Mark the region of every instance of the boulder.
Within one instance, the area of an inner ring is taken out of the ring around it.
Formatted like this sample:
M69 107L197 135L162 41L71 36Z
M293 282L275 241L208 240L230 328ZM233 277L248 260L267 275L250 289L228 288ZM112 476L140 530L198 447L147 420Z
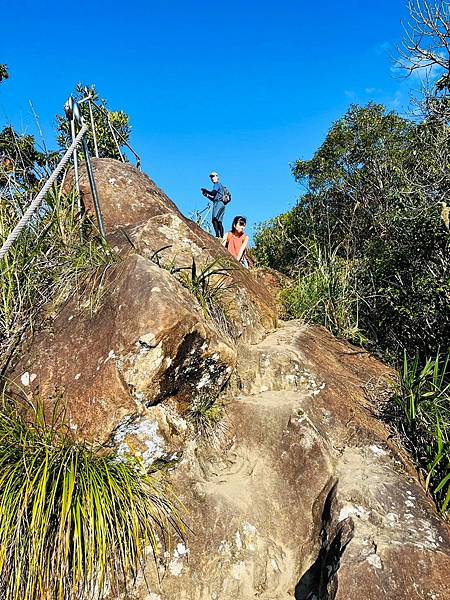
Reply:
M174 205L146 176L130 166L106 159L93 161L110 243L116 248L121 261L101 268L29 341L14 376L30 396L43 398L48 413L59 401L65 404L70 427L83 439L115 445L121 453L136 452L148 466L161 457L175 463L170 476L175 492L187 509L188 529L185 540L176 540L156 570L150 555L143 575L121 595L121 600L286 600L291 597L300 600L448 600L450 585L450 531L421 486L411 463L376 413L377 403L366 393L370 386L378 399L394 373L365 351L335 339L327 330L293 321L276 325L272 276L261 275L262 285L231 258L217 241L180 214ZM218 258L222 265L233 265L229 286L220 298L225 320L234 324L232 332L212 317L180 280L175 267L191 266L193 258L199 270ZM218 398L226 403L226 417L213 438L202 438L190 423L186 409L197 397ZM82 178L85 202L89 208L89 193Z
M389 430L376 418L366 393L367 385L376 381L379 385L393 374L367 353L334 339L326 330L290 321L239 357L230 395L226 432L220 451L200 445L188 445L178 466L173 470L172 481L189 513L190 532L167 555L167 570L161 569L159 581L150 563L144 577L138 579L136 586L120 597L124 600L249 600L256 597L266 600L363 600L392 600L447 599L450 582L450 532L421 487L407 458L391 438Z
M90 441L105 442L116 428L142 414L151 406L170 398L183 409L199 394L217 394L235 366L236 351L205 318L200 306L186 289L166 271L141 256L134 255L104 269L99 288L97 278L87 286L84 294L72 297L55 316L49 326L35 335L15 370L15 379L23 389L44 400L48 413L58 401L64 406L69 424L79 437Z
M223 297L223 305L236 330L237 335L245 341L257 341L276 326L277 313L273 297L269 290L252 276L251 272L241 266L217 240L192 221L183 216L172 201L155 184L150 178L133 166L111 159L93 159L93 166L98 193L108 239L118 252L124 254L131 250L156 261L160 264L191 268L193 258L200 270L216 261L230 270L228 280L229 293ZM80 187L87 211L94 217L93 202L86 172L83 166L80 171ZM232 207L226 208L229 215Z

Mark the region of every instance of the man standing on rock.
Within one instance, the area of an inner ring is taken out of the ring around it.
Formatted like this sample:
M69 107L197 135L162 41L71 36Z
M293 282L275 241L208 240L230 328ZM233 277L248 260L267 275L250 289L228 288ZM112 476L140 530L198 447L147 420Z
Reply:
M215 232L215 236L219 238L223 238L224 232L223 224L222 223L225 211L224 192L224 186L219 181L218 172L212 171L209 176L213 184L213 189L210 191L204 188L201 188L202 194L213 202L212 215L212 224Z

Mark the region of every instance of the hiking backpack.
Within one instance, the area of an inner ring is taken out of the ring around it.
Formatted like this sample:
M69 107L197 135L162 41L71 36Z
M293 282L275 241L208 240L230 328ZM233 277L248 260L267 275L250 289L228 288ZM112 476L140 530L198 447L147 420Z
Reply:
M223 186L223 196L222 200L225 205L227 205L231 200L231 193L227 187Z

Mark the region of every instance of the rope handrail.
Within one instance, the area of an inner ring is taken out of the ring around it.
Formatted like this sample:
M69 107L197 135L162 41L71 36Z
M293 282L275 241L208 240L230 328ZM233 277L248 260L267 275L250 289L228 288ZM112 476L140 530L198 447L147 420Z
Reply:
M0 261L4 257L29 221L36 210L43 200L46 194L58 176L64 168L83 137L83 136L87 130L87 125L83 124L80 130L61 160L41 190L32 202L16 226L7 238L0 250Z

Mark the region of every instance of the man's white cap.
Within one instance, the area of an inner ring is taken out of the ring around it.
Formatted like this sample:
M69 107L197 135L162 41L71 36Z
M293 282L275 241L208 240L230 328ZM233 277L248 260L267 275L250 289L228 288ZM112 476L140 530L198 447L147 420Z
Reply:
M218 173L214 171L212 171L209 176L211 177L214 176L218 176Z

